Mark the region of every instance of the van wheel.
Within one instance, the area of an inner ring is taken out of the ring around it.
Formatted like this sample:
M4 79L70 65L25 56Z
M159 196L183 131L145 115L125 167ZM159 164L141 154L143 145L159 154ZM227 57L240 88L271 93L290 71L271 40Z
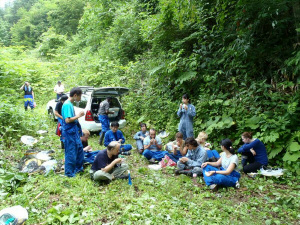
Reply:
M48 111L49 118L53 120L55 123L56 119L54 113L52 108L51 107Z

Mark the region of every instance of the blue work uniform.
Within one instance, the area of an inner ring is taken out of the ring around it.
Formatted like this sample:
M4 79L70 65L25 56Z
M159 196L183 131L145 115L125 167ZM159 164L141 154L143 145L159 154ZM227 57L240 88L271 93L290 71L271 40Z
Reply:
M32 94L33 90L31 86L27 87L28 86L24 86L23 89L25 93L24 94L24 106L26 111L28 107L28 104L30 108L33 109L34 107L34 103L33 96Z
M142 141L140 137L142 137L146 138L146 136L149 136L149 132L147 130L144 134L142 131L137 132L134 136L135 141L136 140L137 149L139 150L143 150L144 149L143 140Z
M192 104L188 104L187 107L188 107L187 111L182 105L182 110L179 106L179 108L177 112L178 117L180 117L180 121L178 129L183 135L183 138L184 140L189 137L194 137L193 124L193 119L196 115L196 111L194 106Z
M161 161L161 160L165 155L165 154L169 152L165 151L161 151L160 149L158 149L156 145L150 145L150 147L149 148L144 150L143 155L143 156L149 160L153 158L156 160ZM150 141L150 136L147 136L144 140L143 144L145 145L149 145L151 140ZM155 138L157 142L158 145L161 145L162 143L160 137L156 136Z
M125 138L120 130L117 130L115 133L111 130L110 130L105 133L104 144L104 146L108 146L110 142L115 141L120 141L118 140L122 139L121 144L122 144L120 148L120 152L125 151L130 151L132 148L133 147L129 144L124 144L125 142Z
M238 166L238 159L237 155L233 155L229 158L226 157L226 153L223 152L221 155L222 161L222 165L219 169L210 165L207 165L203 170L203 174L205 183L209 186L209 185L216 184L221 186L230 187L234 187L239 179L240 178L240 174L236 169ZM228 175L220 174L212 174L210 177L206 176L205 172L212 171L226 171L227 169L233 162L236 165L234 170Z
M75 116L73 105L70 100L67 100L63 105L62 110L62 114L63 120L62 133L65 149L65 175L69 177L74 177L77 172L83 171L83 160L84 162L83 146L80 137L82 136L82 132L80 124L77 119L76 121L70 123L66 123L66 118L71 118Z
M184 157L188 158L188 161L185 163L178 161L177 164L178 169L181 170L189 169L193 172L191 173L195 173L199 175L201 174L203 170L201 167L202 164L207 161L207 153L205 149L201 146L200 145L194 150L188 150L187 155Z
M105 134L110 128L110 123L109 118L107 112L109 109L110 105L108 101L106 100L105 100L100 103L98 113L98 118L100 122L102 127L101 130L100 135L100 137L102 133Z

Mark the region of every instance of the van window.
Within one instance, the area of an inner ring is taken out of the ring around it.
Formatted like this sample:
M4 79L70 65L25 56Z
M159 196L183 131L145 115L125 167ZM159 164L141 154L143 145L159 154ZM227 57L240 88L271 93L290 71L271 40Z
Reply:
M79 108L83 108L84 109L86 107L87 103L87 97L82 95L81 97L81 101L80 101L78 106Z
M81 101L77 102L75 101L73 102L73 106L78 107L84 109L85 108L87 104L87 99L88 101L87 96L82 95L81 97Z

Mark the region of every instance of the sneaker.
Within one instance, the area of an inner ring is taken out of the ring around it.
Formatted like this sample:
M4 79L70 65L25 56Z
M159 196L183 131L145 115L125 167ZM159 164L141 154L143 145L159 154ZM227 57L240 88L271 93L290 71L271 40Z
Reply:
M240 188L240 185L238 180L235 185L235 188L238 189Z
M192 178L193 174L191 170L181 170L177 169L176 171L175 169L175 174L178 175L183 174L189 176L191 176Z
M132 155L130 154L132 153L123 151L122 153L121 151L121 155Z
M122 175L114 178L117 179L128 179L129 177L128 173L127 175Z
M152 157L149 161L149 163L155 164L157 161L153 158Z
M218 190L218 186L215 184L213 184L208 187L214 192L216 192Z

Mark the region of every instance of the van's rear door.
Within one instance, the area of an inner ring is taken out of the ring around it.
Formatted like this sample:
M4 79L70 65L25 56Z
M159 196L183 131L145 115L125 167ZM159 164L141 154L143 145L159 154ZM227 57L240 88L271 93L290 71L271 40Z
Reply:
M100 88L95 88L92 93L92 97L107 97L109 96L114 97L121 96L129 92L129 90L128 88L120 87L104 87Z

